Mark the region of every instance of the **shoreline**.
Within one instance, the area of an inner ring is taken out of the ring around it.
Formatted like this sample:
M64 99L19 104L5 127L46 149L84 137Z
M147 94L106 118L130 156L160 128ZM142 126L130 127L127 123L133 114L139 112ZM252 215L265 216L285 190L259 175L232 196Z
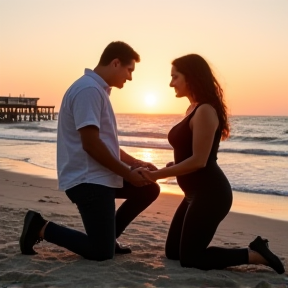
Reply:
M253 215L277 220L288 221L288 197L279 195L260 194L237 191L233 190L233 203L231 208L231 212ZM57 176L56 170L46 168L27 162L19 160L14 160L7 158L0 158L0 176L4 173L16 173L24 176L19 177L25 179L24 175L31 175L45 179L49 179L54 181L54 186L53 190L63 193L63 192L58 191ZM161 194L169 194L178 195L179 197L183 197L183 193L179 187L175 185L160 184L161 188Z

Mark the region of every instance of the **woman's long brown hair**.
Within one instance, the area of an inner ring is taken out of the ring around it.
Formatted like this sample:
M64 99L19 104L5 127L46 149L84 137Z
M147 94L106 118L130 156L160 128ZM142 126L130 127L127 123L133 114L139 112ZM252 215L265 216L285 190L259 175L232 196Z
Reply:
M216 110L219 120L219 127L221 130L221 139L224 140L229 137L230 130L227 113L227 107L225 103L224 98L223 91L220 85L214 76L211 69L206 61L200 56L196 54L190 54L176 59L171 63L177 70L179 72L184 75L194 101L200 104L208 103Z

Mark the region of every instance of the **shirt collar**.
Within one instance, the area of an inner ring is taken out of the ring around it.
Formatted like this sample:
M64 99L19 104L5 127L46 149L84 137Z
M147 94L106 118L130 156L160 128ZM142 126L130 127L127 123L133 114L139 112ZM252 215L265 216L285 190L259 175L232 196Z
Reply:
M108 95L110 95L112 88L106 83L102 77L101 77L96 73L92 70L87 68L85 68L84 74L91 77L106 91Z

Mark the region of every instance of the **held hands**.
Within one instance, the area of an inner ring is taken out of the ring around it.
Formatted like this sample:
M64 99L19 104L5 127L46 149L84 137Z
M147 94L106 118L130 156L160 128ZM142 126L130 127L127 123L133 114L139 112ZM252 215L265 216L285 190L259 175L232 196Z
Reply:
M137 171L138 169L138 173L139 173L147 180L151 182L155 182L154 183L158 180L157 179L154 172L149 170L146 168L138 168Z
M146 185L148 185L156 181L150 179L148 176L146 177L141 173L144 171L155 171L159 169L154 165L152 163L146 162L140 160L136 160L131 166L131 171L129 175L129 179L126 179L133 185L139 187Z
M141 186L148 185L152 183L155 183L158 179L155 172L159 169L151 163L145 162L140 160L136 160L131 167L131 171L130 173L136 172L138 175L142 177L142 180L141 178L135 182L130 181L133 185L137 186ZM172 161L173 162L168 162L165 167L170 167L176 164Z
M146 169L148 168L144 169L142 167L142 169L138 171L140 172L143 177L152 182L156 182L159 178L156 175L157 173L158 172L154 173L156 172L153 172L158 170L156 167L156 170ZM166 165L166 167L170 167L176 164L172 161L173 162L168 162Z
M151 184L151 181L143 177L139 171L144 168L137 168L131 171L126 179L129 182L133 185L137 187L140 187Z

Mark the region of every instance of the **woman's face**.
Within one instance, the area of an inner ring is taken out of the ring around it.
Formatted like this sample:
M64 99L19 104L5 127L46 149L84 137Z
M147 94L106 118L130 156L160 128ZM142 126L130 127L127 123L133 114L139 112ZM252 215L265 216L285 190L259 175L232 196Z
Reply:
M170 87L173 87L176 93L176 97L180 98L181 97L186 96L190 96L190 91L189 91L187 83L185 79L185 76L179 72L177 70L175 66L172 66L171 72L171 76L172 78L170 83Z

